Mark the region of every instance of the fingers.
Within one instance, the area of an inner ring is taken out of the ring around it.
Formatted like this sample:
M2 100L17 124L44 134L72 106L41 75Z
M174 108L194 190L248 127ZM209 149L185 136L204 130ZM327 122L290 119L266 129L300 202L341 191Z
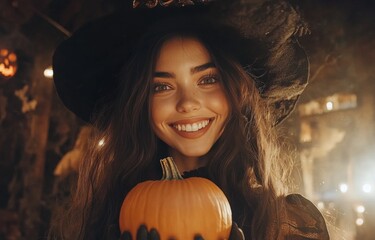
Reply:
M158 231L154 228L153 227L150 231L149 236L149 240L160 240L160 237Z
M139 240L148 240L148 233L147 229L145 225L141 225L138 230L137 232L137 236L136 239Z
M145 225L141 225L138 230L137 233L136 240L160 240L160 236L158 232L155 228L153 228L148 232L147 228ZM121 235L120 240L132 240L132 237L130 232L126 231ZM198 234L194 236L194 240L204 240L204 238L199 234ZM244 237L243 239L239 238L235 238L232 240L244 240ZM231 236L233 231L233 226L232 229ZM172 239L169 240L173 240L173 237Z
M204 240L204 238L199 234L198 234L194 236L194 240Z
M132 240L132 238L130 232L127 231L125 232L121 235L120 240Z
M145 225L141 225L138 230L136 239L139 240L160 240L160 237L158 231L154 228L152 228L148 233L147 227Z
M232 224L232 227L230 235L229 240L245 240L245 238L243 232L234 221Z

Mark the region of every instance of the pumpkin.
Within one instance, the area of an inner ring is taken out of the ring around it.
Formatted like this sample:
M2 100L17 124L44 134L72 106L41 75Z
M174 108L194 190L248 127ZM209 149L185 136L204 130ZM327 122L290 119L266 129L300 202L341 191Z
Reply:
M18 67L17 64L17 57L15 53L7 49L0 49L0 78L4 78L5 79L10 78L14 76L16 72Z
M159 233L161 240L166 240L172 238L178 240L191 240L199 233L205 240L223 240L229 238L232 222L232 215L230 206L228 201L221 189L208 179L197 177L193 177L185 179L182 178L172 158L170 157L161 160L163 175L162 179L157 181L146 181L138 184L128 193L123 202L120 212L119 226L122 234L125 231L130 232L134 240L139 226L143 224L147 226L148 230L155 228Z

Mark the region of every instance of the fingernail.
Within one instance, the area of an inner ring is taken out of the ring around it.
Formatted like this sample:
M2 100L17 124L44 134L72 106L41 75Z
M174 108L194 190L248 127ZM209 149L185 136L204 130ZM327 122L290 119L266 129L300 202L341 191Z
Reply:
M199 234L198 234L194 236L194 240L204 240L204 238Z
M141 225L138 230L137 233L137 240L141 240L148 239L148 233L147 229L145 225Z
M153 240L160 240L160 237L158 231L154 228L153 227L150 231L150 239Z
M120 240L131 240L132 238L130 232L127 231L125 232L121 235Z

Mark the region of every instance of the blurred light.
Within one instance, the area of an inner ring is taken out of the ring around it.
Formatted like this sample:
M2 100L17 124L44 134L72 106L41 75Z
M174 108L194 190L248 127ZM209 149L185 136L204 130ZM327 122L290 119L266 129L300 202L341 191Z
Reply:
M359 226L363 225L364 221L363 218L357 218L356 220L356 224Z
M348 190L348 185L344 183L343 183L339 185L339 188L342 193L346 193Z
M362 186L362 190L366 193L370 193L372 189L371 185L369 184L365 184Z
M101 139L98 144L99 147L103 146L105 142L104 143L104 139Z
M366 208L362 205L359 205L359 207L358 205L356 209L357 213L364 213L365 209Z
M323 210L325 206L324 203L325 202L319 202L317 203L317 207L319 210Z
M44 76L47 78L52 78L53 76L53 70L51 66L47 68L44 70Z
M7 79L12 77L16 74L18 66L17 60L17 56L14 52L7 49L0 49L0 76Z
M333 108L333 102L330 101L326 103L326 106L327 110L331 111Z

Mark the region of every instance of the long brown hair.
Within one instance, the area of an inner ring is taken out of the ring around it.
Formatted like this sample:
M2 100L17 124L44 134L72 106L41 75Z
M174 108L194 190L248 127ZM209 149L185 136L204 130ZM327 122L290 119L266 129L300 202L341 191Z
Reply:
M161 25L150 30L140 42L130 61L125 63L121 73L118 77L119 83L113 102L98 111L95 120L97 134L92 139L91 147L81 165L77 187L70 210L65 214L59 238L74 239L110 239L119 237L118 220L120 207L127 192L138 183L147 179L158 179L160 175L159 159L168 153L165 144L158 139L151 128L150 107L151 84L155 63L162 43L173 36L195 37L205 45L221 75L222 82L231 110L222 135L204 158L208 159L207 169L209 176L224 192L232 205L237 207L233 217L242 228L247 236L251 235L253 239L264 239L267 229L275 219L278 207L277 198L282 192L281 184L283 177L281 173L282 162L279 156L279 149L275 143L275 136L266 100L261 98L250 73L238 62L233 46L223 34L223 28L198 22L198 24L181 24ZM98 140L104 140L104 146L98 147Z

